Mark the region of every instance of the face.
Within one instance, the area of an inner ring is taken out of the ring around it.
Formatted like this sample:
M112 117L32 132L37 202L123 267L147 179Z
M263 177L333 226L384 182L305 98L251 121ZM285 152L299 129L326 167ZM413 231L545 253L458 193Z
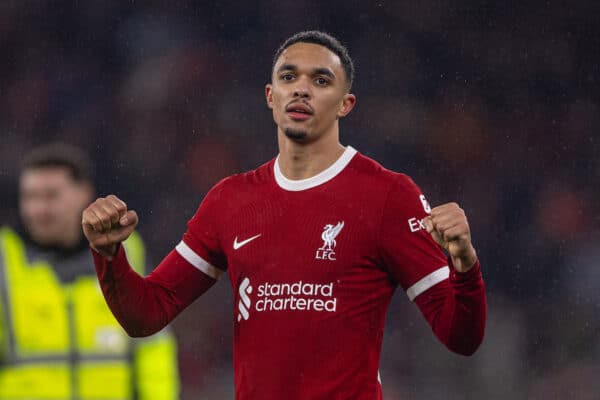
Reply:
M275 64L272 76L272 83L266 85L266 97L268 106L272 109L274 120L278 127L278 131L292 140L303 143L315 141L324 136L333 134L337 135L339 131L338 119L348 114L354 106L356 100L354 95L348 93L345 75L339 57L328 49L320 45L309 43L297 43L285 49Z
M67 168L61 167L42 167L25 170L20 176L20 197L19 202L21 218L33 241L39 244L65 247L69 247L78 243L81 236L81 229L80 224L82 211L91 201L93 195L90 183L77 182L71 176Z

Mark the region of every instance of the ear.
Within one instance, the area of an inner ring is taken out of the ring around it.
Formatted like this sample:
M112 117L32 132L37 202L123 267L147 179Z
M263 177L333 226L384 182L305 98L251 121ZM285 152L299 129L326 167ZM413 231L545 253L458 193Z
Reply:
M350 112L354 107L356 103L356 96L352 94L348 93L343 97L341 106L337 114L338 118L344 117L350 113Z
M269 108L272 109L273 107L272 89L272 85L270 83L265 85L265 91L266 101Z

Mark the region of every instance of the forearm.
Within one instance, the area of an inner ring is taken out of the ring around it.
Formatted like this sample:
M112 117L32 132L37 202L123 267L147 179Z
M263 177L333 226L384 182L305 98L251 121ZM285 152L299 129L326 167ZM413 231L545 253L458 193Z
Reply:
M466 273L459 273L454 270L454 266L450 266L451 271L449 280L435 286L419 296L415 300L438 339L452 351L464 355L470 355L475 352L483 340L485 328L487 309L486 294L478 260L476 265Z
M201 294L213 285L215 281L189 265L174 251L170 253L152 273L146 278L140 276L130 267L122 247L120 247L116 256L110 261L92 250L97 274L106 302L117 320L129 335L134 337L147 336L159 331L171 321L188 305Z

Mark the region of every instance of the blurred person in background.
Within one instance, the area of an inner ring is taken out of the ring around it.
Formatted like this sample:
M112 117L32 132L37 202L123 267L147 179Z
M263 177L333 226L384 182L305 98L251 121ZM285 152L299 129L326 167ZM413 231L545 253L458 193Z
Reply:
M0 399L23 400L53 399L170 400L179 398L179 385L176 342L171 332L163 331L149 338L134 340L127 336L106 306L95 275L88 244L81 230L81 212L95 196L90 158L79 148L61 143L53 143L33 149L23 160L19 177L19 207L22 227L15 229L4 226L0 231ZM134 231L124 244L132 267L144 274L145 249L141 238Z
M486 316L486 295L480 267L464 211L454 202L431 208L418 186L406 175L392 172L350 147L339 144L339 120L349 114L357 101L351 90L354 67L346 48L336 39L320 31L299 32L284 42L275 55L271 83L266 85L266 99L277 127L279 156L255 170L224 179L209 192L190 221L183 239L145 280L129 266L121 241L127 239L139 220L136 213L115 195L99 198L83 212L82 226L91 246L101 286L113 313L132 336L145 336L159 331L228 271L235 297L234 322L234 374L236 399L382 399L382 389L378 368L387 308L398 285L416 303L438 338L453 352L471 356L483 340Z

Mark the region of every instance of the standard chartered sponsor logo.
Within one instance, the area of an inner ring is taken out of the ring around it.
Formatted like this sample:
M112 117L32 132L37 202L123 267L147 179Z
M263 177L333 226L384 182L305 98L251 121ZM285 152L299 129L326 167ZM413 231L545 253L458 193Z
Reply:
M255 307L256 311L307 310L335 312L337 305L337 298L333 297L333 283L325 284L320 284L306 283L299 281L291 284L287 283L272 284L268 282L258 286L257 296L261 299L256 302Z
M252 301L249 296L252 292L252 287L248 278L245 278L240 285L239 289L240 299L238 306L238 322L242 319L247 320L252 312L281 311L306 311L329 312L336 312L337 308L337 299L334 295L334 291L333 282L326 284L321 284L299 281L292 283L272 283L266 282L257 286L256 294L252 308Z
M248 295L251 294L253 289L250 285L250 280L246 277L239 286L239 290L240 300L238 304L238 311L239 309L238 318L238 323L242 318L246 321L249 317L249 311L251 304L251 300Z

